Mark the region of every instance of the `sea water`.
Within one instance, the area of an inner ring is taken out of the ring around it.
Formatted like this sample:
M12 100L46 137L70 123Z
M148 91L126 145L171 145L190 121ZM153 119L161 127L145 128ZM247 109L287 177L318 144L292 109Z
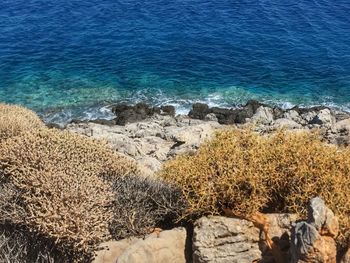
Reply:
M49 121L67 121L73 118L87 118L110 117L108 106L120 102L134 103L144 101L157 105L168 104L176 106L178 113L186 113L193 102L205 102L212 106L233 107L252 99L286 107L318 105L328 105L350 111L350 0L299 0L295 1L277 0L149 0L145 1L129 0L0 0L0 101L24 105L36 111Z

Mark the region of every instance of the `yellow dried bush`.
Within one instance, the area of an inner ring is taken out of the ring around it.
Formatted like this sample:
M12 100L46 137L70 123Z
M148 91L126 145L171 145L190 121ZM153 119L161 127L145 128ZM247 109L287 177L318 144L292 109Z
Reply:
M35 113L30 110L20 106L4 104L0 103L0 142L10 137L14 136L19 135L23 132L33 130L39 128L43 128L45 125Z
M290 212L305 215L307 204L312 197L319 196L323 198L329 206L340 218L342 238L350 234L350 192L350 149L340 149L321 142L317 133L303 132L286 132L282 131L266 136L261 136L249 130L233 129L219 132L215 139L201 146L198 152L192 156L188 155L180 156L166 164L160 174L166 181L174 183L180 187L190 206L185 215L220 214L225 206L232 209L235 214L246 216L257 211L264 212Z
M32 132L24 132L19 136L12 137L0 143L0 173L7 184L13 184L20 194L20 203L24 210L23 216L14 213L11 219L13 223L22 224L51 238L55 239L60 246L67 247L74 247L78 251L87 251L93 245L105 239L109 235L108 226L112 216L111 205L113 194L111 183L102 175L107 174L118 176L133 174L137 171L135 164L116 154L100 141L94 141L84 137L64 131L53 129L40 129Z

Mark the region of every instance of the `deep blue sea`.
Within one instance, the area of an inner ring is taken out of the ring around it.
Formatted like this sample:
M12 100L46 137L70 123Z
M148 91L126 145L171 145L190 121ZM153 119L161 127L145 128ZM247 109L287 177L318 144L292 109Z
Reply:
M145 101L155 104L171 104L176 106L179 112L185 112L193 102L203 101L213 105L233 107L250 99L255 99L287 107L298 104L304 106L322 104L350 110L350 0L298 0L294 1L278 0L149 0L145 1L131 0L0 0L0 101L25 105L37 111L49 120L55 121L73 118L108 117L108 105L118 102L131 102Z

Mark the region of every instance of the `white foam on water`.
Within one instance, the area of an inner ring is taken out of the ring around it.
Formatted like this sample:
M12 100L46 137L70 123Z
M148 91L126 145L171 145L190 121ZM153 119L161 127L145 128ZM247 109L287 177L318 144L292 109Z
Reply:
M224 90L205 94L205 97L197 97L189 98L184 95L184 97L178 96L173 94L169 94L159 89L148 89L136 91L129 95L131 96L107 105L76 108L61 108L58 110L45 113L43 117L45 121L61 124L67 123L74 119L84 120L101 119L111 120L116 117L111 110L111 105L118 103L137 104L135 103L144 102L156 106L171 105L175 107L176 113L178 115L187 115L192 108L193 103L205 103L210 107L235 108L245 104L249 99L254 99L272 106L277 106L285 109L289 109L295 106L304 107L309 107L322 105L344 111L350 112L350 103L340 106L333 102L333 98L320 98L319 103L310 104L308 101L302 101L296 102L292 99L290 100L286 95L266 96L263 94L256 94L244 88L235 86L231 86Z

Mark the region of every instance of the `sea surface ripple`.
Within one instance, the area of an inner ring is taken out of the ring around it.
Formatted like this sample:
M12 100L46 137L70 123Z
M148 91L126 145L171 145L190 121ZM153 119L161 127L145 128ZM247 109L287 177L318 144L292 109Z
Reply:
M0 5L0 101L25 105L37 111L50 121L67 120L74 118L108 117L108 105L118 102L129 102L147 101L154 104L174 104L180 112L185 112L193 102L200 101L219 106L232 107L251 99L255 99L287 107L295 105L329 105L350 111L350 0L300 0L296 1L274 0L175 0L171 1L159 0L136 1L132 0L1 0Z

